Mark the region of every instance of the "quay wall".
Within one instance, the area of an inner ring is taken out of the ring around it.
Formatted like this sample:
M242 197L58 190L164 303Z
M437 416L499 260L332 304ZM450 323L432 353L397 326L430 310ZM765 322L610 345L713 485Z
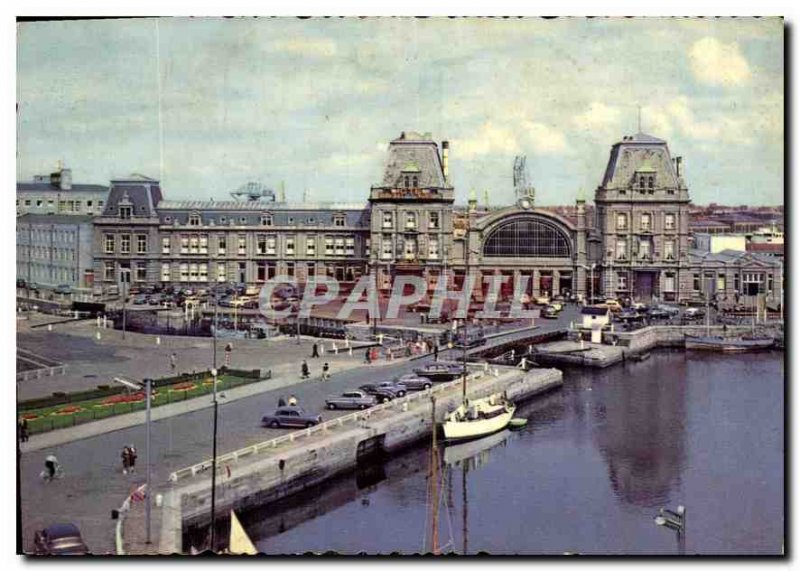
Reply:
M725 329L721 326L713 326L707 329L704 325L690 326L679 326L660 325L647 327L631 332L622 332L604 333L604 343L622 347L625 355L632 353L634 354L646 352L652 349L662 347L678 347L683 348L685 344L685 335L721 335L725 334L732 335L750 333L752 328L744 326L729 326Z
M381 406L355 413L353 421L338 423L338 419L324 423L316 431L296 431L308 435L274 446L266 446L263 451L221 466L218 460L216 510L218 519L225 519L230 509L245 510L273 502L357 467L360 462L373 460L375 455L388 454L431 436L432 422L432 394L436 400L436 421L441 422L448 411L458 406L462 398L462 386L460 380L435 386L433 392L416 393ZM210 523L210 470L175 482L165 496L159 551L166 554L182 552L182 533L185 526L202 526ZM467 384L468 398L478 398L504 391L509 398L517 402L563 385L562 372L556 369L536 369L527 372L511 367L494 367L487 371L480 367L471 366L472 372Z

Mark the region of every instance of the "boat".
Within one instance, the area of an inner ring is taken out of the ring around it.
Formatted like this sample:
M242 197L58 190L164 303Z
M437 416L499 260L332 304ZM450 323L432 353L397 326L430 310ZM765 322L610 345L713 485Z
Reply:
M507 400L500 394L495 394L488 397L472 400L466 400L455 410L446 416L443 425L444 436L448 440L463 440L483 437L505 429L508 425L516 409L515 405Z
M728 337L708 335L704 336L695 336L686 334L685 339L685 345L686 349L697 350L707 350L723 352L743 352L763 350L771 348L775 343L774 339L770 337Z
M626 359L631 361L640 362L649 359L651 355L650 352L640 352L638 353L633 353L626 355Z
M522 428L526 426L528 422L528 419L519 417L513 418L509 421L509 428L513 430Z
M489 436L480 439L462 442L457 442L447 445L444 451L444 463L448 466L457 466L461 465L465 462L469 462L472 468L476 468L483 464L485 454L490 450L504 443L512 434L510 430L503 430Z

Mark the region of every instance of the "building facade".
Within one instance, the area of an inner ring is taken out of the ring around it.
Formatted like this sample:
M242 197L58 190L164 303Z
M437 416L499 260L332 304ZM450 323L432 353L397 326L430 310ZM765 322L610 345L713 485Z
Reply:
M68 285L74 288L91 288L94 281L92 250L93 231L92 217L84 215L55 215L25 214L17 217L16 232L17 258L16 273L18 279L22 279L29 283L50 287L61 285Z
M108 187L102 185L88 184L73 184L71 169L59 167L59 170L47 176L43 175L34 176L33 181L17 182L17 194L16 201L17 215L30 214L96 215L103 212L108 193Z
M758 255L721 261L690 250L689 191L683 179L680 157L673 159L665 141L640 133L615 142L592 209L581 197L572 209L537 209L532 196L519 196L515 205L480 212L472 199L465 210L456 209L449 169L449 142L436 143L429 134L405 132L389 143L382 181L372 186L365 202L353 204L322 203L292 204L276 200L272 193L249 196L244 200L214 201L164 201L158 181L142 177L113 180L103 212L94 218L93 245L95 282L108 287L129 279L134 283L206 287L223 282L257 286L278 275L289 276L301 283L313 276L330 276L347 286L366 273L373 274L380 289L390 288L396 276L410 274L425 277L431 291L443 273L458 288L468 272L483 277L473 294L479 299L486 296L492 276L506 277L500 296L507 299L516 284L525 284L523 293L533 297L574 294L675 302L697 300L695 276L718 270L717 264L724 262L725 286L717 291L751 292L753 280L763 278L765 292L771 292L781 265Z

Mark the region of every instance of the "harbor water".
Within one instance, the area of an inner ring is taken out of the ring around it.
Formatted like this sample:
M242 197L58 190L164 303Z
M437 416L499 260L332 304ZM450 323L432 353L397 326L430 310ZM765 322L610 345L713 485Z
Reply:
M736 355L659 351L647 360L601 370L566 369L564 387L519 407L517 415L530 419L524 429L444 449L439 532L441 552L509 554L678 554L676 534L653 523L659 508L687 507L685 550L687 554L780 554L784 539L784 353L778 352ZM381 462L373 462L352 473L265 508L242 514L241 521L263 553L420 553L428 550L431 510L428 485L429 447L421 445Z

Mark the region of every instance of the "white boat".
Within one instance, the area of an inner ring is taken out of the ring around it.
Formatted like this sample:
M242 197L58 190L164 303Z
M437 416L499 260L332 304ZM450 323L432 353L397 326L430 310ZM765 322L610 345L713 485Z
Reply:
M485 398L477 399L471 401L467 400L455 410L446 416L443 426L444 435L447 440L462 440L482 437L497 432L506 428L516 409L514 404L505 400L502 395L496 394Z
M686 349L700 350L707 350L723 352L743 352L763 350L771 348L775 344L775 340L770 337L733 337L711 336L692 336L687 334L685 337L685 345Z

